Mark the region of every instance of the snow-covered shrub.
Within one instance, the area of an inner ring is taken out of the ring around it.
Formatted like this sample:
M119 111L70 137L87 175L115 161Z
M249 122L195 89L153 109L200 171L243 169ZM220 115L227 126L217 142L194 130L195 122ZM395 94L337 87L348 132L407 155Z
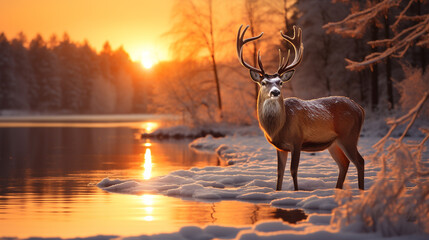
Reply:
M373 146L376 151L370 159L374 162L380 164L381 170L377 175L377 179L368 191L363 192L355 199L348 190L339 190L337 196L340 207L334 210L331 224L345 231L370 232L377 232L385 236L394 236L418 233L429 233L429 170L427 165L422 164L422 155L425 143L429 138L429 129L421 129L427 136L418 143L404 143L404 137L414 122L428 96L426 92L423 98L409 113L402 117L388 122L392 127L385 137ZM398 125L410 120L402 135L396 139L389 136Z
M405 79L402 81L395 84L395 86L398 90L400 94L399 104L403 111L407 111L415 106L429 88L429 70L423 73L421 68L414 68L406 64L402 64L402 68L405 74ZM429 116L429 105L425 105L422 110L422 114L427 117Z

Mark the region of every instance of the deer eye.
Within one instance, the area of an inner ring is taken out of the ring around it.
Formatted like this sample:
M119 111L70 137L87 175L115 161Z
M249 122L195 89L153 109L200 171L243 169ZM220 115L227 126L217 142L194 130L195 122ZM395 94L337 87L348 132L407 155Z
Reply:
M266 84L265 80L264 82L263 80L261 83L262 86L265 86Z
M283 84L282 80L281 82L280 80L279 85L282 86Z

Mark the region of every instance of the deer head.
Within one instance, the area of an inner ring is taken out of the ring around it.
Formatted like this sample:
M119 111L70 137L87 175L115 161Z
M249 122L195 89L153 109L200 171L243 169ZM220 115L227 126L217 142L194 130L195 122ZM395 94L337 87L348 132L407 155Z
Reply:
M283 39L290 43L294 50L294 60L289 65L290 49L285 59L283 56L279 48L279 66L277 72L273 74L269 74L265 73L261 59L260 51L258 51L258 61L259 69L250 65L243 60L243 47L246 43L257 40L262 37L263 33L257 36L245 39L244 36L249 26L246 26L242 33L241 30L244 25L241 25L238 32L237 39L237 53L241 64L250 70L251 79L260 85L260 95L272 98L276 98L280 97L281 93L280 89L283 83L291 79L294 73L294 68L301 62L304 48L302 42L302 32L300 28L293 27L294 33L292 37L287 36L281 32Z

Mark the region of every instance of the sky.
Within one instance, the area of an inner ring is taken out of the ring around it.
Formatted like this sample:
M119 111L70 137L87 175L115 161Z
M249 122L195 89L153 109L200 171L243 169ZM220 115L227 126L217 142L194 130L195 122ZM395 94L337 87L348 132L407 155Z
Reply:
M67 0L0 0L0 32L4 32L9 40L22 31L30 41L39 32L46 41L54 32L61 40L65 31L73 41L82 42L87 39L89 44L99 52L104 44L108 40L113 49L123 46L133 60L140 61L150 57L154 62L169 59L168 50L169 42L168 38L162 36L170 27L170 10L175 0Z

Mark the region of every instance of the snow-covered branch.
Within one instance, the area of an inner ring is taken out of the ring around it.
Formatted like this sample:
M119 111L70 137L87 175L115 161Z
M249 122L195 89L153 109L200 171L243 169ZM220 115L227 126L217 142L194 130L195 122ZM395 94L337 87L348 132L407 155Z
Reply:
M397 17L396 21L395 22L392 26L392 28L395 32L397 28L400 22L400 21L404 19L405 14L411 6L414 1L412 0L410 1L409 1L407 5L400 13Z
M337 22L332 22L327 24L322 27L327 30L328 34L333 32L345 36L349 36L358 38L362 36L365 32L367 25L372 22L375 17L382 13L386 12L388 9L399 5L402 0L384 0L379 3L372 6L361 11L356 12L351 14L341 21Z
M341 21L327 24L323 27L329 32L333 32L345 36L349 36L355 38L361 38L365 33L368 25L377 22L380 16L385 17L390 9L405 6L396 17L395 22L390 27L394 33L393 38L371 41L367 43L373 47L382 46L385 47L383 51L371 53L365 57L363 61L355 61L346 59L348 69L355 71L361 70L385 59L389 57L398 58L402 58L409 48L414 45L419 46L427 46L429 42L429 14L411 16L405 15L416 0L385 0L373 6L351 14ZM408 26L403 29L398 31L399 26Z
M408 119L412 119L411 120L407 126L406 131L405 130L400 138L400 142L406 134L414 122L422 107L428 98L429 94L427 91L424 95L417 105L408 112L408 113L401 117L397 119L391 119L387 120L387 124L392 126L391 127L387 134L375 144L374 143L373 148L379 150L375 155L379 154L378 153L383 151L382 146L384 146L391 134L396 128L398 126L401 124L405 123Z
M373 41L367 43L373 46L378 46L382 45L391 46L391 47L382 52L376 52L366 56L364 61L358 62L347 59L348 64L347 68L351 70L361 70L366 67L370 65L380 61L390 56L396 58L401 58L412 44L419 44L420 41L414 42L419 38L429 35L429 14L424 16L424 21L419 22L414 25L403 30L392 39L388 39Z

